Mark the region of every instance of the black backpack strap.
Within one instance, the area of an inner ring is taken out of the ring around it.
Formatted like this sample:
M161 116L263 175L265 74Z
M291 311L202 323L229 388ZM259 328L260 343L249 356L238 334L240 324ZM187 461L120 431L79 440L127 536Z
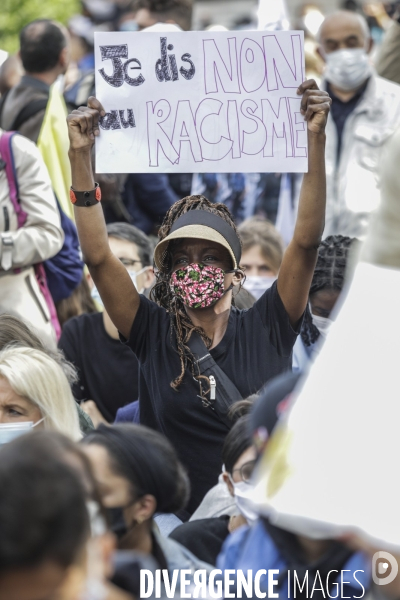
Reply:
M31 102L22 108L15 118L9 130L18 131L21 126L29 119L41 111L46 109L48 102L48 97L38 99Z
M215 399L210 399L210 407L215 413L230 429L232 425L232 421L228 418L228 413L233 403L243 399L241 394L234 384L225 373L217 364L210 353L200 335L193 332L188 343L190 349L197 361L199 368L201 374L208 377L213 376L215 380Z

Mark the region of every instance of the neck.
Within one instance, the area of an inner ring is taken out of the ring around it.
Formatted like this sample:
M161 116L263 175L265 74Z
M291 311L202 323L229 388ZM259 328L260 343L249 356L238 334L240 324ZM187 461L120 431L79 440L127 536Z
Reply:
M151 537L152 520L150 519L138 525L134 526L120 542L118 545L119 549L124 550L134 550L148 555L152 553L153 546L152 535Z
M60 73L59 69L54 69L52 70L47 72L41 73L27 73L27 75L45 83L50 86L55 82L60 74Z
M356 88L357 89L346 91L342 90L334 85L330 83L330 88L333 93L337 98L343 102L349 102L358 92L365 84L365 80L361 85Z
M191 321L195 326L203 329L206 335L210 338L212 343L210 349L216 347L222 339L226 331L229 319L232 299L232 291L229 291L214 305L208 308L200 309L196 309L186 308L186 311Z
M104 309L103 314L103 324L107 334L112 338L116 340L120 339L119 338L119 334L118 330L113 323L107 312Z

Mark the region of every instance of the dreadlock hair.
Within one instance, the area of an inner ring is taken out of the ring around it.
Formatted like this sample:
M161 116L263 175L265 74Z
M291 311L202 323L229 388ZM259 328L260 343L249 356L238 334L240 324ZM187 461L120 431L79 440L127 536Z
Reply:
M150 294L150 298L160 306L164 307L169 314L171 325L171 340L175 336L181 367L181 373L169 384L177 391L183 380L186 368L189 367L194 378L199 382L200 394L204 406L209 406L209 401L205 395L210 390L202 388L204 383L209 386L209 378L201 374L197 362L188 346L191 335L195 332L201 336L208 349L212 342L201 327L196 327L191 321L187 314L182 299L174 295L170 286L170 281L172 266L172 252L177 241L173 240L168 247L165 259L165 271L155 270L156 282ZM191 195L175 202L168 211L158 232L159 241L163 240L169 233L176 220L182 215L192 210L203 210L214 214L222 218L232 227L239 237L236 227L230 212L224 204L211 202L205 197L201 195ZM231 301L234 305L234 296Z
M310 289L309 296L322 290L333 290L342 291L344 283L346 269L349 252L351 246L357 239L338 235L332 235L322 241L319 248L317 261ZM301 331L301 337L305 345L309 346L315 343L318 339L320 335L318 328L313 324L311 310L307 307Z

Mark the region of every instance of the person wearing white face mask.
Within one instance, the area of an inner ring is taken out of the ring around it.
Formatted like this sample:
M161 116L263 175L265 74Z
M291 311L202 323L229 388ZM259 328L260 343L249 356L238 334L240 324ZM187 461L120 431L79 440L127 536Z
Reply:
M340 234L361 239L365 237L371 213L380 205L380 186L378 170L379 157L384 143L394 132L400 124L400 86L377 75L370 57L372 42L367 22L360 14L348 11L339 11L328 16L322 24L317 37L319 44L317 52L326 65L321 85L332 97L332 105L326 131L326 149L325 153L327 180L327 200L324 236ZM296 206L298 199L298 180L302 176L290 174L292 183L290 191L292 205ZM285 190L282 182L280 202L284 203Z
M327 129L326 165L327 169L327 203L325 235L339 234L352 237L361 237L365 235L370 213L380 204L380 197L377 164L382 144L400 124L400 86L377 76L369 55L373 45L367 23L361 15L347 11L341 11L328 16L323 23L318 34L319 47L317 51L325 63L324 86L332 98L332 107Z
M75 365L78 371L79 380L73 387L75 399L83 401L81 407L88 413L96 426L101 422L113 422L119 408L138 399L138 364L135 355L124 345L120 343L117 329L113 324L105 308L102 313L86 314L71 319L65 324L58 346L64 353L67 359ZM107 227L111 250L120 260L127 270L138 292L142 293L153 285L154 278L151 255L152 247L149 238L135 227L126 223L111 223ZM93 287L92 296L96 301L100 299L97 289Z
M283 241L278 231L270 221L258 217L254 217L244 221L238 228L243 247L241 263L245 273L246 278L243 286L257 301L265 291L271 287L273 283L277 278L283 256Z
M253 508L253 504L250 498L253 488L251 480L256 460L256 450L252 443L249 416L245 415L238 419L226 437L222 451L222 477L230 495L235 500L236 508L234 514L228 514L229 510L218 517L202 518L188 521L173 530L169 537L183 545L196 556L205 562L215 565L217 557L227 536L243 525L251 525L258 517ZM250 402L247 411L251 407Z
M355 245L356 239L338 235L325 238L319 248L318 257L310 289L309 300L309 308L305 315L300 335L294 347L293 358L293 372L304 371L307 367L310 360L314 360L328 334L333 322L331 314L339 298L345 282L346 272L350 251Z

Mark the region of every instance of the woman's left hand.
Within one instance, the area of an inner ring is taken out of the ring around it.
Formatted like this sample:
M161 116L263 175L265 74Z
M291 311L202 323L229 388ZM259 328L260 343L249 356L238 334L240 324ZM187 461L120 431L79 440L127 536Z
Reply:
M314 79L310 79L301 84L297 91L298 94L302 94L301 105L301 113L307 122L308 131L317 134L324 134L330 108L332 101L327 92L320 90Z

